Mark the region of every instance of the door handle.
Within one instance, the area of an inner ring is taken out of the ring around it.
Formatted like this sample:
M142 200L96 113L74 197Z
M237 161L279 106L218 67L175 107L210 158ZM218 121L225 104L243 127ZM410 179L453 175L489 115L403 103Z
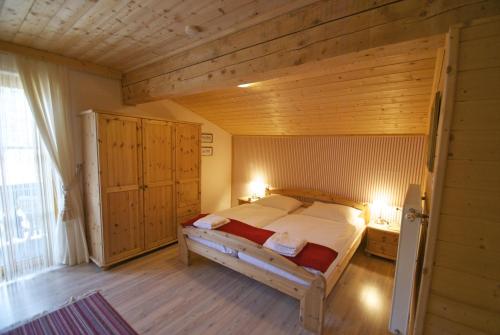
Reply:
M425 219L429 218L429 216L425 214L423 214L414 209L415 208L410 208L407 213L406 212L405 218L411 222L414 222L417 218L421 219Z

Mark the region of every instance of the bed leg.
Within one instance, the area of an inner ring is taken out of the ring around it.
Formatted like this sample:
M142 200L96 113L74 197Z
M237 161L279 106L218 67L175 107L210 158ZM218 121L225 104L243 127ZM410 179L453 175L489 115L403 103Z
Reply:
M183 233L182 231L183 227L178 225L177 230L178 243L179 259L187 266L189 266L191 262L190 255L191 254L188 248L186 241L186 237Z
M325 303L325 291L326 283L323 277L318 276L318 278L312 284L310 288L300 300L300 320L304 328L317 334L322 334Z

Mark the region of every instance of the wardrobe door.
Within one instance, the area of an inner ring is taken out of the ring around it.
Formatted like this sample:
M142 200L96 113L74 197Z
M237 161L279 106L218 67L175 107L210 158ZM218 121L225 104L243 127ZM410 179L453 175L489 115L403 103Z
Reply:
M163 121L151 120L142 120L143 142L143 160L144 182L144 206L145 228L145 249L151 249L176 240L176 228L174 216L174 205L173 160L173 127L171 123Z
M144 250L144 239L142 197L142 162L141 137L141 120L136 118L110 115L99 115L98 126L99 159L100 163L103 228L103 234L105 263L115 262L137 254Z
M200 185L200 126L189 124L176 124L176 177L177 209L177 222L181 223L200 213L200 198L201 194Z

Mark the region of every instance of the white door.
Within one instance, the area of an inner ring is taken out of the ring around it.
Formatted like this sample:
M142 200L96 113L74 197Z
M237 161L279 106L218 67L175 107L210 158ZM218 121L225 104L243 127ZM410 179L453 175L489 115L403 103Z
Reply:
M396 266L395 280L394 284L392 306L392 311L389 326L389 330L395 334L408 334L409 325L415 293L415 278L421 229L420 218L422 211L422 203L419 185L411 184L407 191L403 208Z

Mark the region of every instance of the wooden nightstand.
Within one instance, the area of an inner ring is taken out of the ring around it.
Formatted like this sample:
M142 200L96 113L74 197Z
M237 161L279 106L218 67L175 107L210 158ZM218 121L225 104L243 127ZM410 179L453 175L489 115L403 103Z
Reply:
M399 236L399 229L391 226L385 225L381 225L374 223L370 223L367 227L367 235L366 247L365 251L370 254L376 255L382 257L392 260L396 260L397 256Z
M261 198L252 198L249 196L246 196L238 198L238 205L246 204L254 202L260 199Z

